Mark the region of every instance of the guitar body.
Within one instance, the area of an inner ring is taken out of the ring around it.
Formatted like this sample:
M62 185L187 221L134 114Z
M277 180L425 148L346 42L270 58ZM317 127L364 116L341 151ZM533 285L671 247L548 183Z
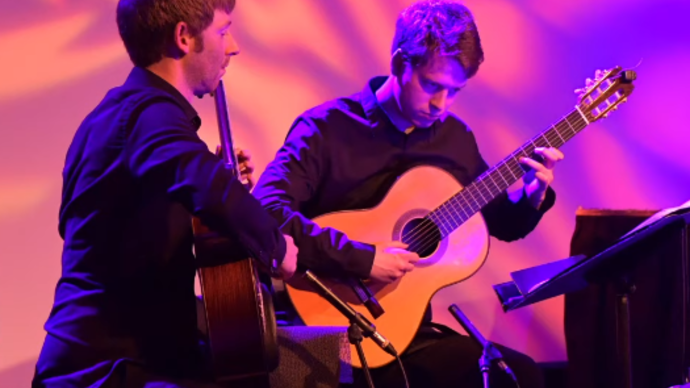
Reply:
M253 259L241 256L243 249L234 242L220 236L201 225L195 218L195 251L199 265L198 271L205 310L209 345L214 376L218 382L243 380L252 381L251 386L258 386L267 384L269 372L276 368L278 363L278 352L275 314L270 293L264 284L260 282L257 265Z
M253 258L246 256L245 250L237 241L233 241L209 229L197 218L193 218L193 224L195 241L194 246L205 310L209 345L213 372L216 382L233 381L233 386L242 387L268 387L269 379L268 374L278 366L278 350L275 314L269 289L260 281L258 266ZM234 151L223 83L222 79L213 94L217 115L220 138L220 154L236 176L240 177L238 162Z
M408 347L417 331L432 296L440 289L469 278L481 267L487 257L489 238L487 229L482 216L478 212L453 233L441 240L428 257L422 256L415 269L393 283L384 286L376 283L369 283L369 287L385 311L378 319L374 319L347 284L331 279L321 279L333 292L372 322L380 333L389 339L400 354ZM461 185L446 171L433 167L418 167L402 175L381 203L374 209L333 213L313 219L320 227L330 227L343 232L351 239L371 243L400 240L405 226L414 220L425 216L439 205L462 189ZM290 298L302 320L309 326L349 326L347 319L308 285L297 281L290 281L286 286ZM365 339L362 343L369 367L374 368L387 364L395 359L377 346L373 341ZM358 359L352 358L353 366L362 367Z

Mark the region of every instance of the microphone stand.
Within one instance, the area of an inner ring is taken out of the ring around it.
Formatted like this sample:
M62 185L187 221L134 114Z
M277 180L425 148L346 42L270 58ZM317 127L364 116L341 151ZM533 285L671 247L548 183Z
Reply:
M370 388L374 388L373 380L369 369L363 349L361 343L363 339L363 335L361 330L359 326L355 322L351 320L348 329L348 339L351 344L355 345L362 368L364 372L368 386Z
M362 346L361 344L363 337L369 337L386 352L397 358L397 353L390 342L377 332L375 326L362 315L353 309L339 298L312 273L308 269L303 276L317 289L317 291L349 320L350 324L348 331L348 339L351 344L355 345L369 387L374 388L373 382Z
M491 361L496 361L499 367L507 373L519 388L519 385L515 375L508 365L504 361L501 353L491 342L486 340L478 330L473 325L469 319L462 312L456 304L452 304L449 308L449 311L467 332L469 336L477 342L482 348L482 354L479 360L479 367L483 377L484 387L489 388L489 374Z
M490 388L490 367L491 359L489 355L486 347L484 347L482 351L482 355L480 356L479 363L480 370L482 374L483 378L483 382L484 388Z

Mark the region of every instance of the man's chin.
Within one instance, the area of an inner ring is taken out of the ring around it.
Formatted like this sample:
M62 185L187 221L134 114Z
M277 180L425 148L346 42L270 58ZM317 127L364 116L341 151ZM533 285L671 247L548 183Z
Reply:
M426 128L431 127L436 120L423 120L419 119L421 120L415 120L412 122L416 128Z
M204 87L200 88L194 92L194 95L199 98L203 98L206 94L211 95L215 92L218 87L220 83L220 80L216 80L215 82L204 85Z

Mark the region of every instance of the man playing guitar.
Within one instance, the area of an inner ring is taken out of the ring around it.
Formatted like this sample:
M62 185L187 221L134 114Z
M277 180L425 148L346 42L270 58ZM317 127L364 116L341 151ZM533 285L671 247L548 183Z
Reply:
M448 0L423 0L404 9L397 20L389 76L372 78L360 93L330 101L308 110L295 120L283 145L258 181L254 194L282 225L282 231L292 237L299 250L298 265L325 277L369 279L374 284L387 284L404 280L420 259L417 253L406 250L408 244L398 241L356 241L337 229L321 227L311 219L331 212L371 208L379 204L401 175L417 166L430 165L445 170L462 185L467 185L489 168L479 153L475 137L465 123L448 110L455 97L477 71L484 57L477 29L470 11L462 5ZM401 355L412 387L482 387L482 380L477 365L480 352L469 338L447 330L441 332L430 327L428 316L411 344ZM541 163L531 158L523 158L520 163L532 171L525 176L523 187L511 193L504 192L481 210L491 236L507 241L523 238L534 229L544 213L554 205L555 194L549 186L554 177L553 168L564 155L556 148L537 148L535 153L542 159ZM543 383L539 369L531 359L514 351L502 348L506 361L516 373L522 387L541 387ZM372 370L375 385L383 386L404 386L398 364L392 363ZM491 386L501 386L506 378L497 374ZM365 385L363 377L357 372L355 386ZM420 182L419 193L408 193L413 196L424 192L424 182Z

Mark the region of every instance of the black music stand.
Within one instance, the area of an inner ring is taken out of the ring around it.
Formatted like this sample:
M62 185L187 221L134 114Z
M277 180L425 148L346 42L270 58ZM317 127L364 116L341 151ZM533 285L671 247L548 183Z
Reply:
M630 337L629 295L635 291L634 279L630 279L630 273L639 259L640 253L654 248L656 238L675 229L686 227L690 222L690 213L683 209L684 213L650 217L653 221L619 239L616 243L600 253L591 257L581 255L511 273L512 281L494 285L494 289L502 305L504 311L507 312L557 296L580 290L593 283L614 280L618 285L618 292L616 304L616 313L618 330L617 341L620 356L621 380L626 388L633 388Z

